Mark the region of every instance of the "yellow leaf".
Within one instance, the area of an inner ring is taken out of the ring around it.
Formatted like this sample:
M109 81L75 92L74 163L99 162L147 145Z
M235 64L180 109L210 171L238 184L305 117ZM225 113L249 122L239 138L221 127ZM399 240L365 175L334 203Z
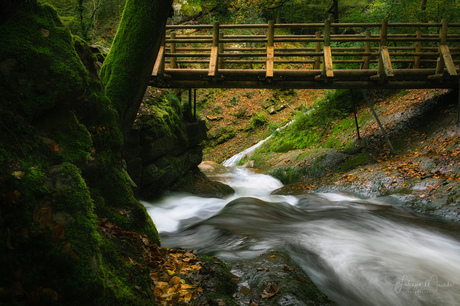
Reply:
M175 270L176 269L172 270L167 269L167 273L170 275L174 275L175 274Z
M21 179L25 176L25 172L23 171L15 171L11 174L15 177L20 180Z

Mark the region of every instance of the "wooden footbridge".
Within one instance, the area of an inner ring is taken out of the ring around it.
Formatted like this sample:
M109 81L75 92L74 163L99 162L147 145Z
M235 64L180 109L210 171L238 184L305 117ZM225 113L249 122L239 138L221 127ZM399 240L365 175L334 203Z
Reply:
M328 19L325 23L305 24L255 24L171 25L167 26L165 38L154 67L150 83L151 86L165 88L281 88L297 89L344 88L455 88L459 87L460 59L460 24L449 24L445 19L440 23L389 23L385 21L378 23L331 23Z

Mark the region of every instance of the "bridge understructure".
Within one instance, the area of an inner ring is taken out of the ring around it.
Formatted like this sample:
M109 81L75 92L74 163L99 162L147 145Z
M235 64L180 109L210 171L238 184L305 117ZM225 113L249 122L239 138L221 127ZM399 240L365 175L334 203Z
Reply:
M328 19L324 23L306 24L276 24L271 21L267 24L189 25L167 25L164 43L159 52L152 74L150 86L164 88L248 88L299 89L358 88L362 89L381 88L455 88L459 87L460 41L460 24L449 24L445 19L440 23L389 23L385 20L380 23L332 23Z

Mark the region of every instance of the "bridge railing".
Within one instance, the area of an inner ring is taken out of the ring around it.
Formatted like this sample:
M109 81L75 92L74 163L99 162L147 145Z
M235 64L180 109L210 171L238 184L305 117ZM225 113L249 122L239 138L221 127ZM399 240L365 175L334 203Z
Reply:
M167 77L178 79L194 79L199 78L218 79L224 77L251 75L270 80L279 77L288 78L311 77L316 81L332 81L338 77L343 79L349 77L365 77L372 81L381 81L404 75L414 75L431 80L438 80L444 77L457 77L460 60L460 24L449 24L445 19L440 23L389 23L385 21L378 23L331 23L328 19L325 23L301 24L276 24L271 21L267 24L257 24L221 25L217 23L210 25L169 25L153 71L153 77ZM308 34L286 34L290 32L305 33Z

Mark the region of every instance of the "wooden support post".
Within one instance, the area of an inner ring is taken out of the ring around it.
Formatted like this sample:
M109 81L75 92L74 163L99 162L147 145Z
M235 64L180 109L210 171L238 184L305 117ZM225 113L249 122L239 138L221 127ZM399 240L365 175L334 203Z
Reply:
M360 134L358 122L356 110L356 106L354 100L353 88L349 90L351 97L352 103L354 115L355 123L357 134L358 140L360 140L361 139Z
M175 69L179 67L177 67L176 58L171 56L170 61L171 68ZM172 53L176 53L176 44L175 42L171 42L170 48L170 52ZM175 32L171 32L170 36L171 40L175 40L176 38L176 34Z
M218 55L219 35L219 24L218 22L214 22L213 27L213 44L211 48L211 54L210 59L208 76L211 77L216 77L218 74Z
M331 23L331 19L327 19L325 22L324 39L324 47L323 45L324 53L323 73L323 77L324 76L329 79L334 77L332 58L332 54L330 45Z
M371 56L363 56L363 63L361 68L364 69L369 69L370 57ZM369 53L371 52L371 45L370 41L365 41L364 46L364 52ZM370 31L366 31L365 34L366 39L368 39L372 36L371 35Z
M197 93L197 89L194 89L194 100L193 109L194 109L193 113L193 117L196 122L197 117L196 116L196 101Z
M385 72L384 61L383 63L382 52L382 47L386 47L387 45L388 25L388 21L386 20L382 20L382 22L380 34L380 51L378 63L378 70L379 74L381 74Z
M314 67L312 68L316 69L320 69L321 65L321 60L320 56L315 56L315 60ZM315 42L315 52L317 53L321 52L321 42ZM320 33L319 31L315 33L315 38L319 39L320 37L321 39L321 31Z
M442 46L447 44L448 23L446 19L441 20L442 27L441 25L440 35L439 54L439 56L437 61L437 65L435 75L442 75L444 71L445 65L444 59L441 48Z
M222 41L224 37L223 33L219 33L218 54L223 54L225 50L224 49L224 43L220 42ZM218 59L218 69L225 69L224 57L222 56L221 55Z
M192 88L189 88L189 115L188 113L190 120L192 117Z
M416 69L420 68L421 64L420 59L422 58L418 55L414 56L414 61L413 68ZM422 49L422 45L421 41L416 41L415 44L415 53L421 53ZM422 37L422 33L419 29L417 32L416 30L416 38L419 39Z
M394 154L396 153L387 134L384 129L368 97L364 90L365 89L361 89L363 95L367 103L370 108L372 113L380 128L390 148L392 153Z
M266 45L267 51L266 72L266 78L273 78L274 74L274 22L275 21L271 20L268 22L267 39L267 47Z
M152 76L156 76L155 77L164 73L165 63L165 41L163 37L163 39L162 46L160 47L155 64L152 72Z

